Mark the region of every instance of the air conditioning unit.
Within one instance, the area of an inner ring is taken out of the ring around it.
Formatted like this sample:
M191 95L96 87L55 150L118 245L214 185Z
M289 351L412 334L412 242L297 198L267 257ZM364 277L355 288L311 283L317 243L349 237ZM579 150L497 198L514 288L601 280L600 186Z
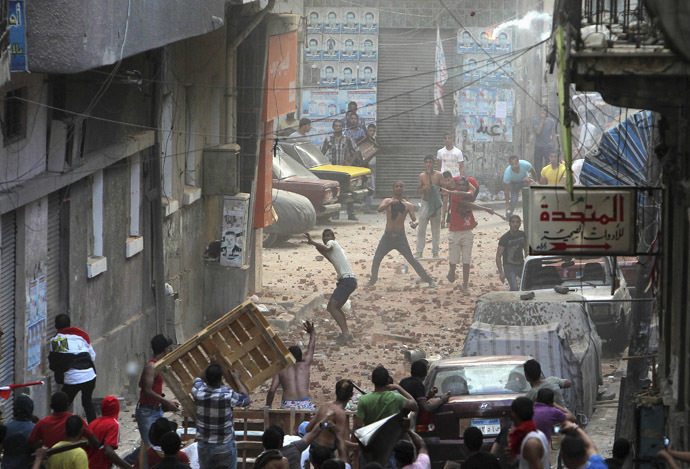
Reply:
M226 144L218 146L207 148L203 150L203 185L202 190L204 196L212 196L233 195L239 192L240 188L240 149L239 145L233 144Z

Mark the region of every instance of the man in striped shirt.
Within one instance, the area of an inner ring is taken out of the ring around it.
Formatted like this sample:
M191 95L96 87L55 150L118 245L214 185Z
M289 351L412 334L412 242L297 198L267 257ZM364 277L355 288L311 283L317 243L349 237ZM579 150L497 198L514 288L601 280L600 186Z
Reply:
M196 407L198 455L201 469L211 469L219 467L230 469L237 469L237 454L235 438L232 406L247 407L250 403L246 386L242 383L240 373L232 369L228 370L238 388L237 392L222 384L223 371L220 365L213 363L207 367L203 377L194 379L192 393Z

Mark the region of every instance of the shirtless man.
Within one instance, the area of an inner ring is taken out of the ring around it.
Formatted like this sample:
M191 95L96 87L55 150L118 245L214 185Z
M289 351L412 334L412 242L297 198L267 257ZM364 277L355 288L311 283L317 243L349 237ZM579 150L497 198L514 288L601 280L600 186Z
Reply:
M437 287L434 279L426 272L417 259L413 256L405 234L405 219L409 213L411 219L410 227L414 229L417 225L413 205L403 198L404 184L401 180L393 183L393 197L384 199L378 208L378 212L386 212L387 221L384 234L379 243L372 264L371 277L366 286L373 286L378 278L378 272L382 259L392 250L397 250L408 262L422 279L432 287Z
M427 224L431 222L432 240L432 254L435 259L439 254L441 221L442 215L442 199L439 190L444 184L442 173L434 169L434 157L428 154L424 159L425 171L419 174L418 179L418 188L417 192L422 195L421 208L419 214L419 224L417 230L416 257L422 257L425 245Z
M322 431L312 443L312 448L322 446L338 450L338 455L340 459L349 462L347 447L349 443L350 430L347 416L345 412L345 407L353 395L354 385L349 379L341 379L336 384L335 391L336 397L335 401L327 403L320 407L306 428L307 433L330 415L329 428L332 431Z
M303 325L305 330L310 336L307 353L303 360L301 349L297 346L290 346L289 350L295 358L297 363L294 365L280 372L274 377L266 398L266 407L271 407L278 387L282 386L283 391L282 398L281 409L288 409L292 408L310 410L316 410L309 397L310 367L313 361L316 339L314 325L306 320Z

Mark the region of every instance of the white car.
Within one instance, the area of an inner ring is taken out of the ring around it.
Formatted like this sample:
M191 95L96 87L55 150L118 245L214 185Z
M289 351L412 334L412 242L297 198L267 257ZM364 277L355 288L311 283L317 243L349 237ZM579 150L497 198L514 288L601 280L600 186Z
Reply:
M624 348L628 338L631 314L631 296L624 277L612 257L530 256L525 261L521 281L520 289L524 291L543 290L551 290L555 287L567 288L582 295L588 303L590 314L600 336L608 341L615 349ZM614 282L614 268L616 273Z

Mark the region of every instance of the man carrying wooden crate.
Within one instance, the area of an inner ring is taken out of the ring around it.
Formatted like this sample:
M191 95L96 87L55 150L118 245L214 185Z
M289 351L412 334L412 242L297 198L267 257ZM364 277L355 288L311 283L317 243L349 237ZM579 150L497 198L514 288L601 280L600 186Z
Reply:
M245 407L250 404L249 391L241 380L240 373L232 369L228 370L238 389L235 391L222 384L223 372L222 368L219 364L213 363L206 368L203 376L195 379L191 393L194 399L196 407L197 432L196 437L200 465L200 469L237 469L237 453L234 429L233 414L233 406Z

